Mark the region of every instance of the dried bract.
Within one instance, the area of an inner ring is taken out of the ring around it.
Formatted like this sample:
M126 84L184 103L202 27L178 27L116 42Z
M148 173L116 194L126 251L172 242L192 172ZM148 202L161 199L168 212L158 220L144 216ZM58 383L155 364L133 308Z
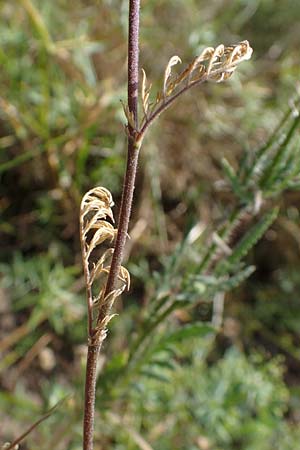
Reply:
M231 76L240 62L250 59L253 51L248 41L243 41L236 45L226 47L222 44L215 48L209 47L204 50L176 79L164 86L164 90L170 95L172 94L175 88L182 84L183 80L187 80L187 87L203 81L211 80L219 82L226 80Z
M176 65L177 64L182 62L180 58L176 55L172 57L171 57L166 67L164 75L163 92L163 97L166 97L168 94L168 85L169 85L168 81L171 75L171 73L172 67Z
M172 76L172 67L181 62L181 60L178 56L174 56L169 60L164 73L163 88L157 95L153 105L149 103L150 92L151 86L146 89L146 75L143 70L142 96L144 116L140 125L139 138L142 139L148 126L178 97L190 88L203 82L208 81L222 82L230 78L240 62L250 59L253 51L249 44L246 40L234 45L226 47L222 44L215 48L211 47L205 48L202 53L198 56L177 76Z
M121 101L125 116L126 116L128 125L129 126L133 129L135 129L135 122L133 112L129 110L129 106L125 104Z
M147 78L144 69L142 69L142 73L143 77L142 82L142 92L141 92L143 111L145 116L147 116L147 113L149 105L149 97L151 89L151 83L147 88Z
M109 295L105 296L105 291L107 279L114 250L112 245L117 233L117 229L113 227L114 219L112 209L114 203L110 192L106 189L102 187L97 187L87 192L82 199L80 211L80 228L82 255L86 284L89 328L89 336L100 339L104 339L106 332L106 326L111 318L110 311L116 298L130 285L130 277L128 271L122 266L119 275L119 286L113 291ZM94 316L99 318L101 315L101 320L97 320L94 324ZM97 314L93 314L96 308ZM105 249L104 244L107 244Z

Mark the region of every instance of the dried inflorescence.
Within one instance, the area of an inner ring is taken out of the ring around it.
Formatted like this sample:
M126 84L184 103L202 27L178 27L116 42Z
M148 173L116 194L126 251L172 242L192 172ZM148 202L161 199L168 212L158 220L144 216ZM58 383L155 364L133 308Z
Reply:
M170 80L171 71L170 67L182 61L177 57L172 57L169 62L165 71L165 77L163 93L168 96L172 94L178 85L179 86L183 81L187 81L188 86L203 80L210 80L218 82L224 81L231 77L239 63L245 60L250 60L252 53L252 49L250 46L248 41L243 41L236 45L226 47L222 44L215 48L211 47L206 48L199 56L195 58L191 64L180 74L173 80Z
M114 220L112 209L113 201L110 191L102 187L96 187L87 192L82 199L80 213L80 228L82 255L85 277L87 292L89 331L89 337L101 337L104 339L106 331L106 326L111 318L110 312L115 300L125 289L129 287L130 277L128 271L122 266L119 275L119 285L116 289L109 293L105 293L107 278L109 273L111 261L114 250L112 245L118 230L113 226ZM108 248L101 250L105 244L108 244Z
M222 82L230 78L234 72L238 64L243 61L251 59L252 51L249 42L245 40L236 45L226 47L222 44L215 48L211 47L207 48L198 56L178 75L172 76L172 67L182 62L179 56L174 56L169 60L164 73L163 88L157 95L154 102L149 102L150 97L151 85L147 85L147 80L145 70L141 71L143 76L141 89L142 105L144 115L139 128L136 132L137 141L141 141L149 125L181 94L190 88L203 82L208 81ZM134 130L135 127L129 109L123 108L129 124Z

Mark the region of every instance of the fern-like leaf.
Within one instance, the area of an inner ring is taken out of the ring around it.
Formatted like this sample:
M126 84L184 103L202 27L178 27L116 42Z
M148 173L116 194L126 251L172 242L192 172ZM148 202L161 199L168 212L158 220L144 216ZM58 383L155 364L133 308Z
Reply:
M279 208L275 207L263 217L263 219L259 222L246 233L238 243L233 250L231 255L227 259L227 263L230 265L236 265L242 258L246 256L253 247L264 234L271 225L275 220L278 214Z
M227 292L232 290L239 286L243 282L255 271L255 266L246 266L248 267L239 270L231 276L226 275L220 276L199 275L192 277L191 281L192 287L202 295L208 294L212 295L217 292ZM216 272L218 271L218 267L216 267ZM222 266L224 270L224 265L222 265Z
M215 328L211 325L207 323L201 322L196 322L196 323L185 325L181 327L177 330L163 336L160 340L158 344L155 349L155 353L166 349L171 345L177 344L184 341L184 340L196 337L205 337L212 334L216 332Z

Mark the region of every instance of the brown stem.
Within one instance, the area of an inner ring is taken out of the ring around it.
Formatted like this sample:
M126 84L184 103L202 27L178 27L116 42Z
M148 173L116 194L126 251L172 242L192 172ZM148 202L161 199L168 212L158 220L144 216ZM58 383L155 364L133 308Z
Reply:
M146 132L150 126L160 115L163 112L171 106L175 100L185 92L191 88L204 82L207 81L207 77L204 77L200 80L195 81L197 82L192 82L182 88L172 96L167 99L156 109L153 112L147 119L139 131L137 137L138 142L142 142L143 139L146 133Z
M140 0L129 0L129 23L128 46L128 103L129 109L133 114L136 127L137 129L138 117L138 92L139 70L139 18Z
M105 297L109 294L116 288L127 236L132 204L135 182L139 150L135 137L137 131L128 124L128 145L127 164L122 194L118 225L118 229L112 261L110 270L105 290ZM128 104L129 110L133 115L135 126L137 129L138 119L138 85L139 71L138 67L139 53L139 18L140 0L129 0L129 23L128 46ZM84 427L83 434L83 450L93 450L93 443L94 423L97 361L102 343L97 335L89 336L91 342L89 343L87 359L85 393ZM104 318L109 314L109 306L107 301L99 311L97 320L97 324L101 323Z
M137 167L139 151L139 147L136 143L135 136L135 131L128 123L128 141L127 164L124 180L120 210L119 214L118 229L111 266L106 286L105 297L114 290L116 286L121 265L128 231L129 219L130 219ZM128 48L128 101L129 111L133 113L134 121L137 128L138 118L138 90L139 70L138 66L139 54L139 16L140 0L129 0L129 25ZM103 308L99 310L98 323L102 321L107 312L105 304Z
M119 272L122 261L124 249L127 237L128 228L133 198L139 150L135 145L134 139L128 138L128 147L127 164L124 182L123 191L120 209L118 225L118 229L112 261L111 268L106 286L105 296L115 289L117 282Z
M101 344L95 344L91 343L88 347L87 362L86 370L85 393L84 425L83 432L83 450L93 450L94 421L95 407L96 380L97 362L101 346Z
M64 402L66 398L65 398L60 401L45 414L39 419L35 422L21 435L6 447L5 446L5 450L13 450L17 448L19 448L19 443L20 443L40 424L52 415L55 410Z

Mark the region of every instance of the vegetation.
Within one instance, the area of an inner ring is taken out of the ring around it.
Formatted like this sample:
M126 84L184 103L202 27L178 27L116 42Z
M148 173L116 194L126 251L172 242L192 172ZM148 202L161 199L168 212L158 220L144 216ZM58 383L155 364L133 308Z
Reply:
M109 336L101 350L96 398L95 448L159 450L167 448L249 450L296 449L299 441L299 341L298 210L300 157L297 82L297 20L300 9L294 2L255 1L248 4L240 0L215 4L180 0L176 2L146 2L141 13L141 64L153 86L150 93L145 77L141 84L145 125L159 104L147 106L147 100L155 101L155 92L173 96L172 89L178 88L179 69L167 85L174 54L188 64L206 48L225 42L227 47L247 38L254 49L254 58L239 67L227 83L205 83L186 94L151 127L140 154L131 226L123 263L131 274L132 287L113 307L118 317L109 323ZM95 186L104 186L112 192L118 215L125 162L124 115L120 98L126 106L127 2L75 2L72 8L63 0L53 2L23 0L1 4L1 144L1 312L1 402L2 443L10 442L30 430L20 448L82 449L83 388L85 375L86 309L80 250L78 217L82 195ZM130 129L134 130L130 109L124 107ZM125 270L121 279L129 279Z

